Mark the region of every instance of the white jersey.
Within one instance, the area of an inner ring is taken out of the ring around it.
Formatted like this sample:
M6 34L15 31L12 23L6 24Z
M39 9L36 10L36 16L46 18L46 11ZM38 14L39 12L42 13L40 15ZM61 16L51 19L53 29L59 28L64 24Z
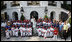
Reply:
M9 30L4 31L6 32L6 38L9 38L10 37L9 32Z
M50 36L50 29L47 29L46 35L47 37Z
M52 28L50 28L50 36L53 36L53 33L54 29Z
M18 28L16 28L15 31L15 36L18 36Z
M51 27L50 30L54 31L53 27L52 29Z
M29 29L32 30L31 26Z
M41 28L38 28L37 31L39 37L41 34Z
M26 29L26 35L29 36L29 31L30 31L28 27Z
M46 24L48 24L47 22Z
M12 32L13 37L15 34L15 28L13 27L11 28Z
M37 29L38 33L40 29L40 31L43 29L39 28Z
M27 26L26 30L26 34L28 32L29 28Z
M15 32L18 32L18 28L15 28Z
M22 30L25 31L27 30L23 27Z
M17 24L20 25L19 21Z
M15 28L13 27L11 29L13 32Z
M50 32L50 29L47 29L48 32Z
M24 22L23 24L25 25L27 23Z
M47 23L43 21L43 24L45 24Z
M21 33L23 28L23 27L20 27L19 29Z
M48 21L48 26L50 26L50 23Z
M15 25L16 25L16 23L12 23Z
M46 30L44 29L41 31L46 32Z
M46 34L46 30L44 29L41 30L41 35L45 37L46 37L45 32Z
M23 33L23 27L21 27L19 28L21 35L22 37L23 35L22 36Z
M23 26L22 31L23 36L25 36L25 32L26 30Z

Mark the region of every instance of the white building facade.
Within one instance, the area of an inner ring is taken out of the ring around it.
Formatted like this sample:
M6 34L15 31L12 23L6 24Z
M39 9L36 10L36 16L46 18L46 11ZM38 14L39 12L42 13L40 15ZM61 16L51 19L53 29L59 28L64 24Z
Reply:
M49 5L50 3L50 1L37 1L36 4L34 0L33 2L31 1L20 1L16 2L20 5L16 6L12 6L13 1L4 1L4 5L5 3L7 8L5 10L1 11L1 14L4 14L4 12L7 12L7 15L9 15L9 20L12 19L16 18L14 16L15 11L16 12L18 17L18 20L20 20L22 14L21 13L21 8L22 6L24 11L23 14L26 19L30 19L31 16L30 16L33 11L37 12L38 16L37 14L38 18L42 17L40 18L44 18L45 14L45 7L47 7L48 12L47 10L47 15L50 19L51 18L51 14L53 11L53 19L59 20L59 14L61 14L61 12L64 12L68 14L69 11L66 10L61 8L61 5L62 1L54 1L55 6Z

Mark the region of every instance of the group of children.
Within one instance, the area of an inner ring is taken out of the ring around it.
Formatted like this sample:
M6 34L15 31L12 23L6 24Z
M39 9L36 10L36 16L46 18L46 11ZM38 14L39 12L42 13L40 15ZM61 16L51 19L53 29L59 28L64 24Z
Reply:
M11 27L7 26L9 27L6 27L6 32L5 30L6 34L6 38L11 38L9 37L14 36L18 37L19 36L19 32L21 37L24 36L31 36L32 34L32 25L30 21L23 20L25 21L13 21ZM51 25L52 23L51 22L47 22L43 21L44 22L37 22L36 26L37 30L36 28L38 35L39 36L43 36L45 38L50 37L52 37L55 36L53 37L57 39L58 32L56 27L55 27Z
M11 36L16 36L17 37L19 36L19 32L22 38L22 36L31 36L32 35L32 27L30 22L26 22L24 21L24 22L14 21L11 26L10 25L6 27L6 31L5 32L6 32L6 38L10 38ZM10 27L9 27L10 26Z
M38 36L43 36L45 38L49 37L53 37L57 39L58 32L57 28L52 26L50 27L46 27L46 28L38 26L37 30Z
M49 37L53 37L57 39L58 32L57 28L53 26L51 21L49 20L48 22L42 21L37 21L37 26L36 24L38 36L43 36L45 38Z

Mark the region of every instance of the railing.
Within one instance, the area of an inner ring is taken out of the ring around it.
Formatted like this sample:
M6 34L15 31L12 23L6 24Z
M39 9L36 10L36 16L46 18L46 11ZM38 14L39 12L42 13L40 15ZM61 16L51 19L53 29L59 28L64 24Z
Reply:
M17 6L21 6L19 5L21 4L12 2L11 5L11 7Z
M34 6L39 5L41 4L37 1L33 1L35 2L29 1L31 2L27 2L28 7L29 6L32 5Z
M48 2L48 5L52 6L56 6L56 2Z

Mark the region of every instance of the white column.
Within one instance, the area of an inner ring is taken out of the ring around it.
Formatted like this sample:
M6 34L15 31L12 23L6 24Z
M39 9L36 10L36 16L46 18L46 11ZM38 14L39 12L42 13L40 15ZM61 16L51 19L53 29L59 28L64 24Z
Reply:
M7 8L8 10L11 6L11 2L8 1L7 4Z
M48 16L50 19L50 12L48 10Z
M19 11L18 15L18 19L19 21L21 17L21 13Z
M57 3L57 7L61 8L59 7L61 7L61 2L60 1L56 1Z

